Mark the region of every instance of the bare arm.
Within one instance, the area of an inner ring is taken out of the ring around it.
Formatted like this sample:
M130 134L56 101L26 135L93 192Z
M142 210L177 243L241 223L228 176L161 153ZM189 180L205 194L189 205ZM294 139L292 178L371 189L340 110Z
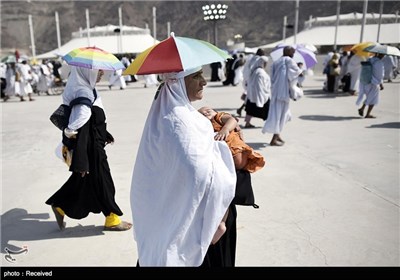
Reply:
M223 126L219 132L218 131L214 138L219 141L222 140L226 140L227 137L231 131L235 130L238 125L237 121L232 115L225 113L221 118L222 121L224 125Z

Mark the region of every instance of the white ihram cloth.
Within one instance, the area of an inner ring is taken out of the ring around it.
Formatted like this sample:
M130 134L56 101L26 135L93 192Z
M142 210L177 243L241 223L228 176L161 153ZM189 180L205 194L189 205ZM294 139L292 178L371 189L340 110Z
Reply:
M125 89L126 87L126 80L124 76L121 74L123 73L122 69L118 69L120 70L115 70L110 76L109 81L109 85L112 86L116 86L121 88L119 89ZM128 76L130 77L129 74Z
M347 66L347 73L350 73L351 77L350 84L350 90L356 91L358 89L359 85L360 76L361 70L361 62L366 60L364 58L354 54L351 58L348 59Z
M283 56L272 64L271 73L271 82L272 80L270 106L268 116L261 133L279 134L283 129L284 124L291 120L291 113L289 108L290 94L290 90L299 90L294 85L297 83L297 79L302 71L293 59L288 56Z
M153 102L146 121L137 155L132 177L131 194L131 204L134 228L134 237L136 241L138 250L138 258L140 266L201 266L215 232L234 196L236 180L236 175L231 152L224 141L215 141L213 129L211 122L197 111L191 104L187 96L183 75L189 75L184 72L178 72L175 81L170 79L165 82L157 97Z
M21 75L20 88L20 94L21 96L25 96L34 92L31 85L30 82L32 79L31 69L29 65L27 64L19 64L19 65L18 69Z
M356 101L356 105L360 105L366 95L366 98L364 102L366 106L373 105L377 105L379 102L379 98L380 84L383 83L384 71L384 66L382 61L377 57L371 57L370 60L372 64L372 76L371 83L365 84L360 83L359 89L359 93L358 97Z
M93 91L95 87L98 73L99 70L91 69L80 67L71 66L71 70L70 75L62 96L63 100L63 104L69 105L71 101L79 97L84 97L90 99L94 106L98 106L104 110L100 95L99 95L97 91L97 97L94 103L93 102L95 97ZM91 113L91 108L85 105L79 104L72 107L68 127L71 130L76 130L80 128L90 119Z
M271 85L269 76L266 72L264 68L264 64L268 62L268 57L264 56L255 56L251 66L251 73L248 79L247 88L247 98L250 102L255 103L257 107L262 108L267 101L270 97L270 85Z

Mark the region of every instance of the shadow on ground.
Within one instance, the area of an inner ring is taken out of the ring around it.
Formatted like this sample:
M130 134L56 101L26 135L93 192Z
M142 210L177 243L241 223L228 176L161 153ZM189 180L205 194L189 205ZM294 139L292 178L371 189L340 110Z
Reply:
M13 241L28 241L43 240L57 238L72 238L104 235L103 231L103 226L98 226L92 225L84 226L80 225L68 228L68 224L66 230L60 231L55 218L47 221L51 216L47 213L30 214L27 210L19 208L15 208L8 211L1 216L1 253L6 254L10 254L6 251L14 251L14 252L23 250L24 249L11 243Z
M256 142L252 143L246 142L246 144L247 144L252 148L254 149L252 150L261 150L261 149L266 147L270 145L269 144L260 142Z
M340 91L336 93L327 92L321 89L317 89L313 88L315 89L308 89L304 90L304 94L306 97L313 98L331 98L346 97L350 97L353 96L348 93L342 92Z
M360 117L346 116L338 116L320 115L302 115L304 116L299 116L300 119L314 121L343 121L357 119L361 119Z
M400 129L400 122L391 122L389 123L376 124L366 127L367 128L389 128Z

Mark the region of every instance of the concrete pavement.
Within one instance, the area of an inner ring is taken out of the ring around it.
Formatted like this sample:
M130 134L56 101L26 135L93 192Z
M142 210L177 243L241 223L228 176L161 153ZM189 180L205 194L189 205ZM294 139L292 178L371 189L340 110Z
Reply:
M261 134L262 120L256 118L252 122L257 128L244 130L246 142L265 156L267 164L264 169L255 173L252 177L258 208L238 206L238 221L237 266L399 266L399 131L400 127L399 110L400 78L385 84L385 90L381 92L380 104L374 110L377 119L364 119L357 116L356 97L345 94L329 94L322 91L323 76L306 77L304 98L290 104L293 118L285 127L281 137L287 142L283 147L272 147L268 145L271 135ZM60 233L50 207L44 203L69 177L68 167L56 157L54 151L60 140L60 132L51 123L48 118L61 102L61 96L36 96L34 102L21 102L15 98L1 104L2 126L2 169L1 248L2 266L28 267L57 266L135 266L138 258L132 232L102 232L104 216L92 214L81 220L66 219L67 229ZM124 213L123 219L131 220L129 196L132 170L145 119L156 88L144 88L142 82L130 84L126 90L108 90L106 83L98 85L107 114L109 131L114 135L116 143L106 147L112 174L117 189L116 199ZM207 85L204 99L193 104L198 108L205 105L234 114L241 103L242 87L224 87L214 82ZM13 256L14 262L7 255L6 248L15 251L29 249L25 253Z

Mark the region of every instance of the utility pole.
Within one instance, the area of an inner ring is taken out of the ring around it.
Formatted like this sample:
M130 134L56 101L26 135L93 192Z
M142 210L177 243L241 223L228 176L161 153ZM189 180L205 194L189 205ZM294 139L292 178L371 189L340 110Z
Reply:
M121 53L123 52L122 41L123 26L122 19L122 8L120 5L118 9L119 19L119 26L120 30L119 35L119 45L118 52Z
M60 52L61 44L60 29L59 22L59 18L58 13L56 10L55 15L56 26L57 36L58 52Z
M340 10L341 0L338 0L337 3L337 11L336 16L337 14L336 23L335 29L334 46L333 48L336 52L337 48L337 39L338 29L340 18Z
M295 15L295 22L294 39L294 44L296 44L297 40L298 27L299 11L299 0L296 0Z
M366 22L366 17L368 2L368 0L364 0L363 13L362 25L361 29L360 40L360 44L363 40L364 30Z
M286 35L287 21L287 16L284 16L283 19L283 30L282 39L285 44L286 39Z
M90 46L90 26L89 15L89 11L90 10L86 9L86 17L87 33L87 38L88 46Z
M156 27L156 7L153 7L153 31L154 43L155 45L157 40Z
M377 39L377 43L379 43L380 35L380 31L382 18L383 8L384 3L383 0L380 0L380 13L378 26Z
M32 19L32 17L30 14L28 18L30 32L31 42L32 56L35 57L36 57L36 52L35 48L34 35Z

